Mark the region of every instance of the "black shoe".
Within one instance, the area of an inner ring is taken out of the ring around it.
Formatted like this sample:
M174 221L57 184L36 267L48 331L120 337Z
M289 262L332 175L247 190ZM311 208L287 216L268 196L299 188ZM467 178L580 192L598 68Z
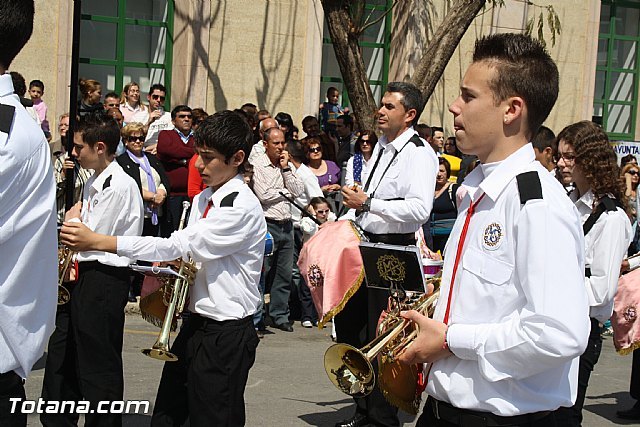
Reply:
M616 415L620 418L630 420L640 420L640 406L637 402L633 407L627 410L616 411Z
M275 324L274 327L280 330L287 332L293 332L293 328L291 324L287 323L283 323L285 324Z
M351 419L341 421L335 424L335 427L364 427L369 425L370 423L367 417L364 415L356 413Z
M258 329L256 329L256 332L259 339L263 339L265 334L264 333L264 332Z

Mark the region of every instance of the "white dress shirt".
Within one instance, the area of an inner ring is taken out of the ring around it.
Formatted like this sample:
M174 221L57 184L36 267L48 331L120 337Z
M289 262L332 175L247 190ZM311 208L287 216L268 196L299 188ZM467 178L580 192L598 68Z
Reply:
M485 194L471 218L455 282L447 336L452 355L433 363L427 385L427 394L458 407L489 412L503 416L554 410L561 406L572 406L576 397L579 358L586 346L590 328L587 297L584 287L584 241L579 214L556 179L537 162L531 144L527 144L503 161L488 167L482 165L466 176L462 185L468 191L459 208L459 215L446 247L441 292L434 316L435 320L444 320L457 247L469 205ZM536 171L539 177L543 199L532 199L521 205L516 176L524 171Z
M304 191L294 199L299 206L306 208L312 198L317 197L325 197L319 185L318 179L306 165L300 164L299 168L295 168L295 173L302 182L304 187ZM299 228L302 215L299 209L291 204L291 217L295 227Z
M416 133L411 126L392 142L388 142L384 136L380 138L368 163L374 166L382 148L381 160L374 171L371 165L372 178L366 194L375 193L371 202L370 211L364 213L358 217L358 223L364 230L375 234L398 233L414 233L428 220L433 203L435 187L435 181L438 169L437 159L432 149L425 143L426 147L418 147L409 139ZM400 153L393 159L395 152ZM384 172L390 163L388 170Z
M99 175L93 175L87 182L84 188L81 216L82 222L89 228L97 233L114 236L138 236L142 234L144 215L142 197L135 181L128 175L124 171L116 161L112 161ZM120 257L114 254L97 251L79 252L77 258L77 262L97 261L103 264L118 267L128 267L132 260L125 257ZM110 185L104 187L108 179Z
M616 211L604 211L585 237L585 264L591 271L591 277L585 277L585 282L590 308L590 316L603 323L607 321L613 313L613 305L619 277L621 263L633 238L631 223L624 210L618 207ZM591 213L596 201L591 189L579 198L576 190L570 195L581 216L583 225Z
M54 329L57 294L57 253L55 184L48 145L41 128L30 117L15 94L10 74L0 75L0 104L15 106L12 124L9 133L0 132L0 252L3 261L0 267L0 373L14 371L23 378L27 377L35 363L43 354L50 335Z
M250 153L248 157L248 162L252 165L254 165L254 162L260 158L266 153L266 149L264 145L264 141L261 140L252 146Z
M259 201L242 179L242 175L238 175L213 192L209 186L194 198L187 227L172 234L169 238L145 237L117 237L118 255L149 261L166 261L189 256L200 265L194 285L190 290L189 310L218 321L244 318L255 313L261 298L258 287L265 248L266 224ZM221 199L233 192L238 192L232 207L220 207ZM206 217L202 218L210 199L213 203Z

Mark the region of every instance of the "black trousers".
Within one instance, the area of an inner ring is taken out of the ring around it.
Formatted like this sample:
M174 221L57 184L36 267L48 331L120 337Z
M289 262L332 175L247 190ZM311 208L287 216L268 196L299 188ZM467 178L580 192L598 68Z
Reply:
M20 412L21 404L26 398L23 379L13 371L0 374L0 426L13 427L25 427L27 424L27 414ZM11 412L13 403L8 399L19 398L22 400L16 404L15 412Z
M124 321L124 308L126 304L129 287L129 269L109 266L94 262L80 263L79 280L75 286L70 286L71 298L70 302L58 308L56 316L56 328L49 341L43 385L42 396L43 400L88 400L91 408L95 409L99 401L123 400L123 392L124 388L122 354ZM40 420L44 426L76 426L79 418L78 414L41 414ZM94 414L85 414L85 426L118 426L122 424L121 414Z
M493 424L490 422L484 421L479 417L469 416L471 417L462 418L456 422L451 422L440 419L437 418L428 400L424 407L423 411L416 424L416 427L484 427ZM557 424L554 417L554 413L550 413L548 416L532 422L518 423L511 424L507 422L505 425L516 427L549 427L562 426L562 424Z
M571 407L561 407L555 411L555 415L558 425L563 426L581 426L583 417L582 412L589 380L591 374L600 356L602 345L601 329L598 320L591 318L591 330L586 350L580 358L577 396L575 404Z
M245 422L244 392L250 368L254 365L256 350L259 342L251 316L239 320L215 321L193 313L177 336L171 350L179 359L175 362L165 362L156 400L151 425L155 427L162 426L181 426L188 418L190 427L229 426L243 426Z
M389 292L385 290L367 288L366 282L363 282L359 289L350 299L343 310L335 317L337 338L338 342L349 344L357 348L361 348L376 337L378 320L383 310L387 309ZM400 425L397 413L398 409L388 403L376 385L372 393L363 398L354 398L356 405L356 412L369 418L369 421L378 425L393 427ZM415 238L411 235L377 235L366 233L370 241L404 245L415 244ZM372 364L377 375L377 363L374 359Z

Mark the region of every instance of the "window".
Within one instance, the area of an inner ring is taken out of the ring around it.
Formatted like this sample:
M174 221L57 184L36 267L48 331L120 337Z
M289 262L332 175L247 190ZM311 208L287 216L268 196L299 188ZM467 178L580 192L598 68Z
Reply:
M360 39L359 43L372 92L376 102L382 98L383 91L388 82L390 44L391 40L391 13L388 13L381 21L365 30ZM347 91L343 84L339 67L329 35L329 31L325 21L323 33L325 37L323 41L323 50L321 76L321 91L320 96L321 102L325 102L327 89L332 86L336 87L341 93L341 106L349 106ZM392 6L392 0L368 0L365 6L365 16L371 15L369 21L374 21L387 12Z
M635 135L635 125L638 101L638 53L640 38L640 1L626 1L602 0L598 46L593 116L595 121L600 121L607 132L612 139L626 140L633 140Z
M147 91L151 84L161 83L167 87L167 105L170 105L170 99L174 0L83 0L82 5L80 44L79 77L95 79L102 84L102 94L112 91L120 93L124 85L131 81L140 83L141 100L146 100Z

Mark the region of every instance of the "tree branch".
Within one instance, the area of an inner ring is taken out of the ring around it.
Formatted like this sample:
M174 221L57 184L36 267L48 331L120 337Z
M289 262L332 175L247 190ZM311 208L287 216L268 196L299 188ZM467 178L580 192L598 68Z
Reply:
M363 25L358 31L358 35L362 34L366 29L377 24L379 22L383 20L395 7L398 3L398 0L394 0L393 3L389 9L385 11L382 15L375 20L371 22L367 22L371 16L373 12L373 9L371 12Z

